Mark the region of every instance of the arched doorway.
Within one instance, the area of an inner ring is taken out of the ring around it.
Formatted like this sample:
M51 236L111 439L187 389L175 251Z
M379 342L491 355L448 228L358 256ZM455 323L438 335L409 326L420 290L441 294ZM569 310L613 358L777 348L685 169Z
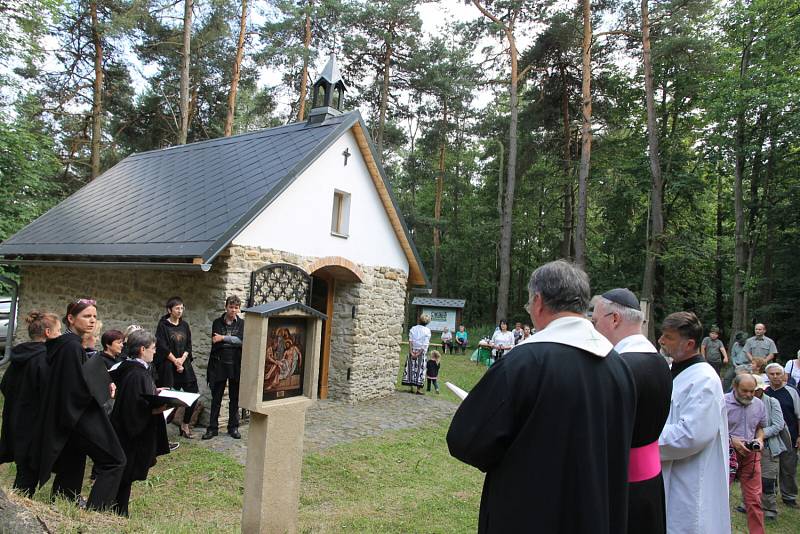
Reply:
M328 386L331 357L331 339L334 323L334 303L337 281L343 283L363 283L364 275L358 266L342 257L326 257L315 261L307 268L313 280L309 306L325 314L328 318L323 324L320 352L321 356L319 378L319 398L324 399L328 397Z

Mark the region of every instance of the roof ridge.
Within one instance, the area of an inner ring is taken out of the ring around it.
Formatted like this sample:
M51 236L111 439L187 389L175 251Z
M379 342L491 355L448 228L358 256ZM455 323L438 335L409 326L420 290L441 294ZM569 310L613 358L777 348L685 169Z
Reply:
M245 132L230 136L209 139L181 145L177 145L140 152L132 153L124 159L129 159L145 157L163 153L167 151L187 151L203 149L236 142L241 142L245 137L249 137L253 140L285 134L299 129L310 128L315 128L335 126L339 124L348 116L357 111L352 111L315 124L309 124L307 121L295 122L288 124L249 132Z

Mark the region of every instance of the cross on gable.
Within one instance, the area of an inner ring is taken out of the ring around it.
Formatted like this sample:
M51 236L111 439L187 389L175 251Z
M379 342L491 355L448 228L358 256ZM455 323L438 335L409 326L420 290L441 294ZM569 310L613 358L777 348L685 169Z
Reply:
M342 154L344 157L344 166L346 166L348 162L348 158L352 155L349 150L349 148L346 148L342 153Z

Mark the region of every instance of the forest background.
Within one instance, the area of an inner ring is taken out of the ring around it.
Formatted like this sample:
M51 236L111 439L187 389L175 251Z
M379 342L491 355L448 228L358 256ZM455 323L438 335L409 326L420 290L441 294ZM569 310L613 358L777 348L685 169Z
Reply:
M304 120L309 110L310 86L329 52L335 49L348 89L344 109L361 109L430 277L434 296L466 299L465 322L472 326L526 319L527 281L533 267L564 256L587 268L596 291L624 285L652 302L651 333L666 313L692 309L706 326L719 325L726 337L764 321L784 360L793 356L800 344L797 304L800 299L800 142L800 0L709 1L705 0L471 0L434 3L407 0L0 0L0 241L130 154Z

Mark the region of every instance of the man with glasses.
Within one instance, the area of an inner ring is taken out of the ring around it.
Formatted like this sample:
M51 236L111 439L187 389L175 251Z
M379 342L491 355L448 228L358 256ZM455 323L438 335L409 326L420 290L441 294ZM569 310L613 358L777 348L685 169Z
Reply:
M492 366L467 396L453 418L447 437L451 455L486 472L480 509L478 532L524 532L532 529L543 532L608 534L627 531L628 457L633 428L636 389L630 371L608 340L598 333L584 315L590 298L588 277L580 268L561 260L545 264L534 271L528 283L530 316L538 332L520 343Z
M672 379L668 365L652 344L641 332L644 316L636 295L626 288L616 288L595 297L592 321L596 329L608 339L633 372L637 390L637 406L633 437L631 444L628 478L629 484L628 533L646 532L652 534L664 533L666 529L665 499L658 444L658 439L669 412L672 389Z

